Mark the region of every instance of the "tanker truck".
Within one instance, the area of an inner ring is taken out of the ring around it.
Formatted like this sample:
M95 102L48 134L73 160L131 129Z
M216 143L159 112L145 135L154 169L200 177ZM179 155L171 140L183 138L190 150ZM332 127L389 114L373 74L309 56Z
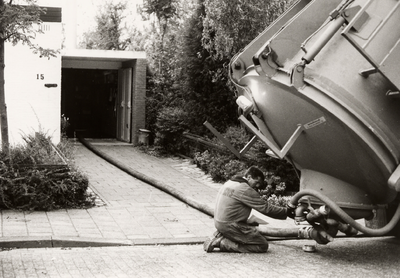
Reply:
M276 157L290 161L300 173L300 190L291 198L290 205L297 208L296 216L298 221L305 220L310 211L321 207L328 208L329 218L350 226L366 236L400 235L400 207L399 203L400 177L400 1L396 0L300 0L295 3L240 52L231 59L229 70L231 80L235 86L240 121L254 136L268 147L270 153ZM378 215L377 227L364 224Z

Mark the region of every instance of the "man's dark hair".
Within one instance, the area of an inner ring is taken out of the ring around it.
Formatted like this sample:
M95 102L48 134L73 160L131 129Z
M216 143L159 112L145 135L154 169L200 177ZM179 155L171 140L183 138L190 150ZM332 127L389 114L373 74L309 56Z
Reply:
M261 178L262 181L264 181L265 177L263 173L260 169L255 166L251 166L245 173L245 177L249 175L254 179L257 178Z

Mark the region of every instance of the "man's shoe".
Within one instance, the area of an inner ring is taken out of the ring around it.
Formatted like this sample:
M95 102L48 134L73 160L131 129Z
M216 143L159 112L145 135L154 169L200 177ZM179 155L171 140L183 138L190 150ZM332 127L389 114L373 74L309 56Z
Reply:
M221 233L218 231L217 231L213 234L214 236L215 237L211 237L205 241L203 245L204 251L208 252L212 252L213 251L215 247L219 247L219 244L222 239L222 233Z
M209 238L204 242L203 247L204 251L206 251L208 253L213 251L214 250L214 246L213 244L216 238Z

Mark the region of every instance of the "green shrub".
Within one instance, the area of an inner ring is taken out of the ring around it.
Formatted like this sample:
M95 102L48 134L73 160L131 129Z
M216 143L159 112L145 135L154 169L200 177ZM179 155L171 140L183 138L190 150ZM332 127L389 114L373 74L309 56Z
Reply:
M51 142L51 138L42 132L38 132L29 135L25 135L21 138L24 140L25 144L21 144L10 148L10 153L0 152L0 160L10 165L22 165L26 164L30 165L51 164L51 165L63 163L62 159L57 155L57 151L53 148Z
M227 180L227 178L225 175L225 165L231 161L232 157L217 153L215 153L210 161L209 160L208 167L208 172L214 181L219 182L223 182Z
M158 113L156 125L156 135L155 144L162 146L169 152L177 152L184 148L182 137L183 132L187 129L187 125L185 120L188 114L182 109L177 107L165 107Z
M46 211L63 208L73 208L90 207L94 205L94 196L87 193L88 183L88 179L83 175L74 169L68 167L52 169L44 168L16 168L8 166L1 162L0 167L0 208L5 209L40 210Z
M223 182L229 179L234 175L238 173L243 172L249 167L254 165L260 168L264 173L271 172L273 176L282 179L278 182L271 183L270 195L275 194L279 195L287 191L298 191L299 185L299 180L293 166L285 160L277 159L266 155L267 148L264 143L257 141L247 153L245 158L239 159L234 155L228 151L222 152L215 149L210 149L200 152L194 152L194 161L198 167L210 175L215 182ZM230 127L221 135L225 138L239 151L246 145L252 137L239 127ZM219 146L224 147L221 141L215 137L211 140Z
M251 138L251 137L243 128L235 126L234 127L230 126L232 127L228 127L223 135L230 143L235 149L240 150L244 147Z
M274 195L272 195L268 197L263 196L263 198L267 200L268 203L273 205L282 207L286 207L288 203L291 199L292 196L277 196L273 194Z
M51 145L50 137L40 132L24 137L25 144L12 147L9 149L9 153L0 152L0 208L5 209L40 210L51 210L65 208L73 208L92 207L95 203L95 198L93 194L87 192L88 186L88 180L86 176L81 173L71 165L65 164L66 161L59 155L59 151ZM68 145L64 143L62 147L67 150Z
M235 175L241 172L245 171L248 164L235 158L236 157L232 155L222 154L218 152L207 150L203 152L196 152L194 155L194 161L199 168L210 175L213 180L217 182L223 182L229 179Z
M210 151L208 150L203 151L205 152L195 152L194 155L194 161L198 168L199 168L205 172L206 173L210 172L209 171L209 165L212 159L212 155Z
M223 165L223 169L224 179L229 179L238 174L239 173L244 173L248 167L248 163L247 165L244 161L236 160L238 159L233 159L226 163L227 164Z

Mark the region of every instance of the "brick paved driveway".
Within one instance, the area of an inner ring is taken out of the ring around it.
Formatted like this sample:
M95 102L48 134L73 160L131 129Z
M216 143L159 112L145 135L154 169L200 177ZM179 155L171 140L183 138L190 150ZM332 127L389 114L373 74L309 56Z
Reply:
M387 238L380 239L363 239L343 240L339 239L327 246L318 246L316 253L304 253L301 248L305 241L286 241L272 242L267 254L258 254L205 253L200 245L145 246L59 249L20 249L0 252L1 274L3 278L14 277L69 277L73 278L102 277L247 277L371 277L400 277L400 259L398 255L400 250L400 241Z

